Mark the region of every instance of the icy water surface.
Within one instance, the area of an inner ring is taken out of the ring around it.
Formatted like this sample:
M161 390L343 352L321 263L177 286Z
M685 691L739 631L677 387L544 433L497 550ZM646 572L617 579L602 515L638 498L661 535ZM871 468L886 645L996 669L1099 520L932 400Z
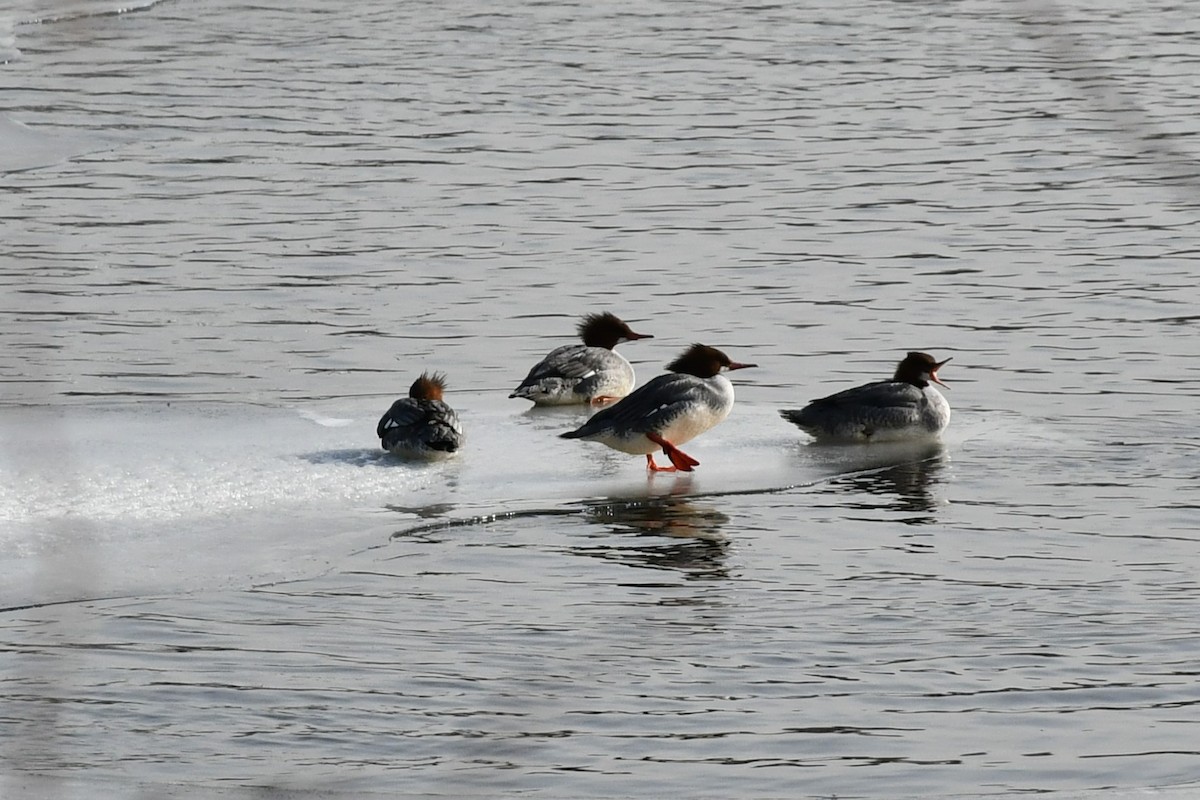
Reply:
M124 5L24 1L0 11L0 212L0 792L5 798L342 796L737 797L1190 796L1200 780L1195 708L1200 699L1197 275L1197 21L1185 4L851 3L745 6L703 3L355 5L165 2ZM571 340L577 317L609 308L656 338L621 346L644 382L693 340L760 366L733 374L739 401L730 419L686 448L703 463L694 475L647 477L641 460L555 436L584 419L586 410L535 411L505 396L548 349ZM776 411L889 372L909 348L944 356L954 419L939 445L883 448L815 448ZM469 440L459 457L427 466L402 463L378 451L374 422L422 369L445 370Z

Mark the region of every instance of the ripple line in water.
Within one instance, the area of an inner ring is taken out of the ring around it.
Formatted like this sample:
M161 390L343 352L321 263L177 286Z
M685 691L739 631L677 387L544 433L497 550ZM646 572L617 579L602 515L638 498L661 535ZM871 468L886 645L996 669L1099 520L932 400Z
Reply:
M490 513L426 523L395 532L389 538L395 540L430 532L488 524L499 521L557 516L595 515L642 508L667 508L685 500L784 494L794 491L811 489L850 479L866 477L886 472L902 466L916 465L937 460L941 453L913 460L838 473L807 482L782 486L729 490L672 495L666 497L605 502L574 501L569 507L535 508Z

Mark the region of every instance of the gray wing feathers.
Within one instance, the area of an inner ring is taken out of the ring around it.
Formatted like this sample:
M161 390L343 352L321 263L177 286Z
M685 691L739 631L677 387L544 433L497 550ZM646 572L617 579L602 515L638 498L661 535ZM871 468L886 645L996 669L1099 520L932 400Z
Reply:
M841 436L848 436L877 430L896 429L911 425L920 418L927 401L922 390L908 383L892 381L882 381L849 389L813 401L801 409L780 411L784 418L802 428L813 432Z
M460 448L463 442L462 428L456 413L444 401L403 398L396 401L391 408L380 420L377 430L383 449L435 450L452 452Z
M609 352L598 348L590 348L584 345L567 345L554 350L544 359L532 368L520 385L518 390L548 378L579 379L585 378L597 369L603 366L603 361L590 351L599 349L606 353Z
M410 398L403 398L394 402L388 411L381 418L377 426L377 436L382 439L388 431L398 428L409 429L419 424L425 418L425 412L416 401Z
M924 400L924 394L919 388L907 383L895 381L882 381L845 390L811 402L807 408L820 407L829 410L844 407L867 407L877 409L900 408L917 408Z
M581 437L590 436L610 428L619 428L637 432L644 432L660 429L684 411L688 405L707 388L698 378L684 374L667 374L656 377L614 405L599 411L574 433Z

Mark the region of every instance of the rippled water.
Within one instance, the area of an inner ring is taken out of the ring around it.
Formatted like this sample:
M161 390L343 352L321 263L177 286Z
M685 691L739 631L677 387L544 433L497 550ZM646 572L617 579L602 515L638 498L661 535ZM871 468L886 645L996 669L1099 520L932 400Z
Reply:
M0 182L0 575L0 792L6 797L262 796L277 788L324 795L869 797L1162 792L1185 797L1200 780L1195 711L1200 644L1197 289L1197 21L1187 4L849 3L737 6L708 3L253 5L171 1L123 6L25 0L0 11ZM644 381L694 339L761 366L736 374L739 404L728 421L687 448L704 463L693 477L646 476L639 460L556 437L584 412L532 412L505 397L536 358L571 338L576 316L610 308L657 338L622 346ZM941 447L816 448L775 411L889 372L906 349L945 355L955 415ZM460 459L421 468L381 456L373 435L376 418L423 368L445 369L469 437Z

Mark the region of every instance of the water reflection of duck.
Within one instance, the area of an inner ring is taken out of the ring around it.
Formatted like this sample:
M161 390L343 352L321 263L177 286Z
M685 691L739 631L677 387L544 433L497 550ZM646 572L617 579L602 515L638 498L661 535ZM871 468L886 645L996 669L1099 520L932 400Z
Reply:
M444 517L454 510L455 505L450 503L435 503L421 506L405 506L393 504L387 504L383 507L389 511L417 517L421 519L439 519Z
M820 462L837 478L828 484L829 490L840 493L864 493L886 499L888 507L897 511L921 515L906 521L918 524L934 521L932 514L940 505L933 492L948 461L944 446L936 442L892 443L839 448L806 448L806 456L818 451L823 457Z
M610 540L601 544L591 544L574 548L575 553L641 567L678 570L690 578L727 578L726 560L728 543L720 530L731 521L728 516L715 508L685 500L672 498L661 499L603 501L589 505L586 513L589 521L606 529L608 533L621 536L633 535L638 538L631 540Z

